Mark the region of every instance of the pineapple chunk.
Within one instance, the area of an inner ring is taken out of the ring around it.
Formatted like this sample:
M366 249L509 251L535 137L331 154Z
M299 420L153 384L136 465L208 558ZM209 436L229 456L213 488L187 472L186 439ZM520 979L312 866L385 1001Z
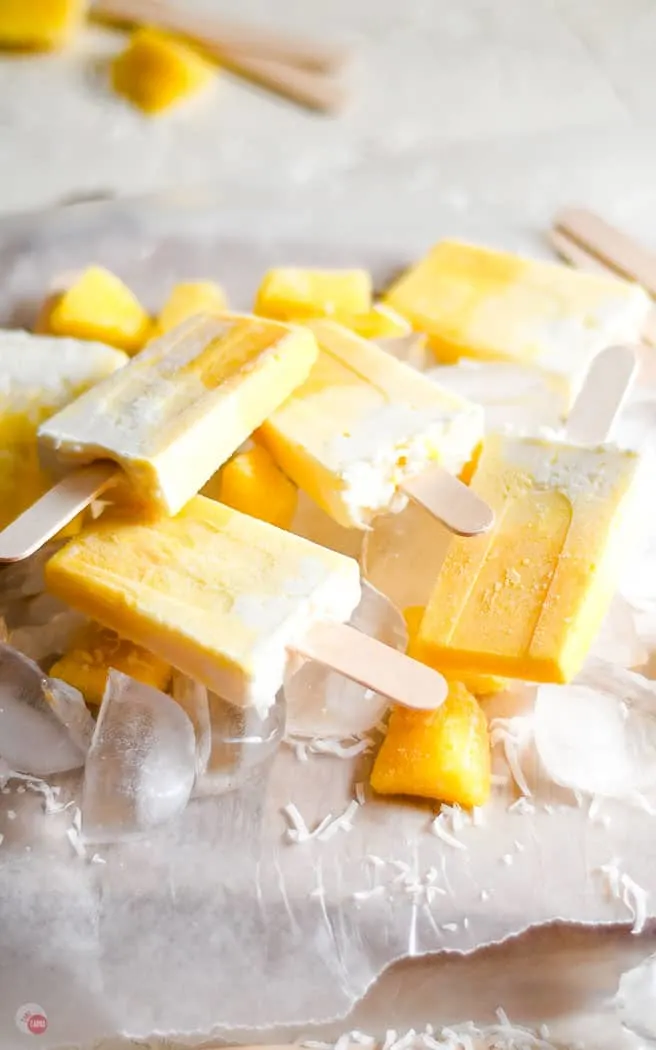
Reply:
M451 681L447 698L441 707L431 712L417 711L395 707L390 716L388 731L376 758L371 775L371 785L378 794L393 794L425 797L466 807L482 806L489 797L491 782L490 745L486 718L477 701L461 683Z
M81 691L89 705L100 705L104 693L108 673L111 668L121 671L138 681L164 691L168 688L173 670L168 664L142 647L119 637L116 633L95 623L90 623L82 628L74 640L72 647L51 667L49 674L68 683Z
M459 676L458 680L465 686L468 691L479 697L489 696L505 690L509 684L509 680L498 675L488 675L473 672ZM418 658L414 650L414 644L425 610L425 606L412 606L405 609L403 613L409 637L408 650L409 655Z
M80 275L75 282L51 304L47 321L43 318L51 334L66 335L87 340L98 340L133 354L141 350L152 333L152 321L134 295L119 278L101 267L91 266Z
M43 49L56 48L66 43L80 25L87 6L86 0L0 0L0 47Z
M375 303L369 311L343 320L344 325L362 337L371 340L398 338L408 335L413 331L409 322L392 308L384 303Z
M255 313L273 319L298 321L327 316L340 319L369 313L372 307L372 281L368 272L360 269L348 270L319 270L295 268L275 268L266 273L256 295Z
M157 319L157 327L159 332L164 333L197 314L208 312L213 313L224 311L228 309L227 299L224 291L217 283L207 281L181 283L175 286Z
M217 499L235 509L285 529L290 527L297 506L297 488L280 469L268 451L263 446L255 445L251 449L237 454L209 481L203 490L204 495Z
M216 67L190 46L170 35L150 28L142 28L135 31L126 50L114 59L111 72L113 89L148 114L159 113L179 103L210 85L216 78Z

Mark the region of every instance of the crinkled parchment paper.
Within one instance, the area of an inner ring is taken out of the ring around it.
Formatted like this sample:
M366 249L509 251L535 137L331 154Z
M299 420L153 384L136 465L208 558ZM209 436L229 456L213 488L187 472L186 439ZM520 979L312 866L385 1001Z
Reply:
M546 780L528 743L516 749L532 799L512 808L519 795L501 746L497 747L495 797L475 823L447 813L433 831L433 806L374 801L366 790L363 803L330 838L291 841L284 807L293 802L310 832L327 814L342 815L367 779L370 754L351 759L311 754L302 762L298 750L284 745L270 768L237 794L192 801L183 818L146 840L77 855L75 835L68 837L73 809L59 809L79 791L75 777L59 780L58 812L44 812L44 796L12 780L0 800L0 1046L20 1045L31 1037L17 1034L15 1015L22 1003L39 1003L50 1021L40 1046L90 1042L109 1034L208 1033L215 1028L304 1024L344 1016L392 960L437 952L471 953L544 923L636 925L636 903L608 890L608 864L644 889L647 916L656 915L656 840L653 817L640 805L606 801L599 810ZM262 270L274 261L369 265L382 281L407 260L402 253L285 243L271 236L254 245L241 243L228 216L172 216L110 208L88 208L25 225L12 223L0 247L0 311L4 320L27 318L55 275L94 261L118 270L154 307L175 279L216 276L226 284L236 306L246 306ZM656 634L650 599L656 598L656 571L647 559L632 577L633 598L641 603L640 633L650 641ZM643 389L626 418L638 441L656 433L656 405ZM491 717L512 717L531 709L532 690L520 688L488 703ZM493 410L503 415L503 396Z

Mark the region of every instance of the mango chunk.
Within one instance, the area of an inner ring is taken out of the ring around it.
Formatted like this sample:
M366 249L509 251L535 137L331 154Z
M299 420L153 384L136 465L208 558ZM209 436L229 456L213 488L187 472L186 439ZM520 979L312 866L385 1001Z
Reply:
M90 623L82 628L75 638L72 647L51 668L49 674L64 681L80 690L88 704L95 706L101 703L109 671L112 667L143 683L164 691L168 688L172 674L171 666L142 647L119 637L116 633L95 623Z
M500 676L482 674L475 672L461 674L458 679L471 693L478 697L490 696L506 689L509 684L509 680ZM416 659L419 658L414 646L414 642L418 632L425 610L425 606L410 606L403 611L409 638L408 653Z
M86 0L0 0L0 47L21 48L44 50L60 47L67 42L81 23L87 6Z
M408 335L412 332L412 327L408 321L395 310L384 303L375 303L369 311L343 320L344 324L362 337L371 340L398 338Z
M296 509L297 501L297 488L279 468L268 450L256 444L251 449L237 454L209 481L203 490L203 494L216 499L237 510L281 528L289 529Z
M394 708L390 716L388 731L376 758L371 775L371 784L376 793L425 797L466 807L482 806L489 798L491 783L491 764L489 735L485 716L475 698L461 683L450 682L447 699L441 707L432 712L414 711L399 707Z
M178 104L212 84L216 78L216 67L203 57L199 52L173 36L150 28L140 28L133 34L126 50L114 59L111 70L112 85L115 91L126 98L146 113L157 114Z
M72 285L51 304L47 319L42 319L52 334L100 341L133 354L141 350L152 333L152 323L150 317L134 295L121 280L110 272L99 266L91 266L82 273Z
M264 277L257 292L254 313L273 319L302 322L311 318L328 317L341 319L369 313L372 307L372 282L370 274L363 269L343 270L320 270L284 267L270 270Z
M227 298L223 289L216 283L208 281L178 283L173 289L167 301L158 316L156 324L160 333L167 332L184 321L198 314L207 312L212 313L221 312L228 309Z

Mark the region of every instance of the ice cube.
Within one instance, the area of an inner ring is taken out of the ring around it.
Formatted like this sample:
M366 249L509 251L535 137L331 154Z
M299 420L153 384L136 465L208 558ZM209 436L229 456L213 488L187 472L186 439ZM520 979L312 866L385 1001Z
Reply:
M98 842L122 839L146 832L182 813L190 797L196 772L196 747L193 725L182 707L170 697L113 669L109 675L85 769L82 805L82 832L87 841Z
M426 373L428 377L451 390L482 405L485 409L486 425L488 429L506 429L510 427L517 430L533 432L540 427L559 427L564 406L560 395L549 387L544 378L536 370L512 364L498 362L481 364L470 362L432 368Z
M194 795L201 796L223 794L244 784L256 771L260 771L276 752L285 730L285 700L282 690L264 717L254 708L237 707L212 692L207 693L211 739L211 749L206 768L196 781Z
M36 625L27 625L21 626L10 632L9 640L11 645L30 658L38 662L50 657L58 656L65 651L74 635L85 621L85 617L71 609L56 614L49 622Z
M201 774L206 770L212 749L212 738L208 694L208 690L205 686L180 672L174 672L172 687L172 695L175 700L185 711L193 726L196 740L196 765L197 775Z
M320 545L358 559L362 545L363 533L357 529L347 529L337 523L303 492L299 490L297 507L291 527L291 531Z
M565 787L607 797L628 798L656 786L656 684L640 675L597 659L589 659L581 675L572 684L564 686L539 686L537 693L534 718L535 743L543 767L554 782Z
M598 635L590 651L590 656L599 659L628 668L636 668L646 663L649 653L638 635L634 613L629 603L619 595L615 595Z
M307 661L288 675L285 684L285 694L287 702L287 730L290 735L309 737L319 736L346 737L363 733L380 721L389 705L388 699L313 661ZM405 624L399 611L387 598L365 582L362 589L362 598L350 621L351 625L400 651L405 651L408 639Z
M615 1004L620 1021L627 1030L641 1039L649 1041L649 1045L656 1045L656 955L651 955L637 966L623 973L620 979Z
M0 644L0 755L14 770L37 776L45 776L80 768L84 763L86 747L90 739L93 722L79 693L68 686L47 678L35 663L7 645Z
M364 577L376 588L385 595L401 610L411 606L426 605L443 561L450 539L450 533L420 505L410 502L402 513L380 516L374 522L371 531L366 533L363 544L361 561Z

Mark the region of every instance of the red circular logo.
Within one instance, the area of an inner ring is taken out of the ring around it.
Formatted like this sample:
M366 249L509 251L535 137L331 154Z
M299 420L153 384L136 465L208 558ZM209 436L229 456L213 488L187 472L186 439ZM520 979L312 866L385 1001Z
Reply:
M27 1026L30 1033L35 1035L44 1033L46 1031L48 1024L47 1018L42 1014L32 1014L27 1020Z

